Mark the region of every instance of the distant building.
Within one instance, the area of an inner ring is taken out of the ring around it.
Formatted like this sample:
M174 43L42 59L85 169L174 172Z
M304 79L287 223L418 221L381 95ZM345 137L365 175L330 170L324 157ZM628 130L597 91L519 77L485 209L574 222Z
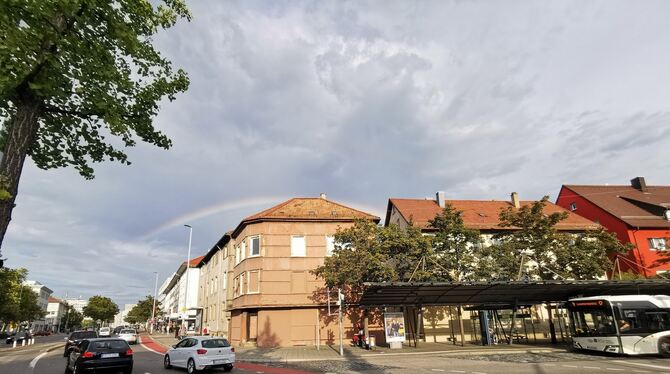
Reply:
M162 308L166 315L166 317L171 325L176 327L181 326L185 321L189 331L193 332L198 331L199 325L197 299L198 301L199 278L199 266L204 256L200 256L195 258L191 259L189 266L184 261L173 275L167 279L165 283L161 286L161 295L160 299L163 300Z
M60 331L60 323L62 318L66 315L68 307L67 303L62 300L58 299L54 297L49 297L48 302L47 310L47 314L45 318L46 329L55 332Z
M81 299L81 297L77 298L67 298L63 299L66 303L72 307L78 312L83 315L83 310L88 304L88 299ZM84 320L85 320L89 321L93 319L90 317L86 317L85 315Z
M53 291L39 282L30 280L26 280L23 284L31 288L38 296L38 303L46 315L49 302L49 298ZM46 323L44 318L32 321L31 328L32 326L33 331L41 331L46 329Z
M128 314L137 304L125 304L123 310L116 314L114 320L113 324L112 328L113 327L128 325L128 323L124 321Z
M208 334L229 337L229 327L231 316L230 310L232 306L233 289L228 287L229 279L232 275L231 257L234 253L231 238L231 233L228 232L207 252L200 264L198 302L198 306L202 311L202 315L203 327L207 328Z
M622 271L632 271L646 277L670 271L670 264L659 265L656 261L662 258L661 254L669 249L670 231L670 186L648 186L643 176L631 180L631 185L563 185L560 192L556 203L571 212L597 222L608 230L616 234L617 238L624 244L630 244L634 247L627 255L619 260L618 264Z

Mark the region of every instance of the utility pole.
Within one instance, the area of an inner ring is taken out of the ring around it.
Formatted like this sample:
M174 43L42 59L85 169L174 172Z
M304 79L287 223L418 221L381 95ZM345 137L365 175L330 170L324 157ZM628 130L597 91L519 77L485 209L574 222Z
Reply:
M155 289L153 301L152 315L150 331L150 335L151 333L152 335L155 322L156 303L157 291L158 272L154 272L155 276Z
M343 310L344 296L339 287L338 289L338 293L339 315L339 330L340 334L339 339L339 352L342 357L344 355L343 348L343 337L344 333L343 328Z
M183 320L181 325L185 326L184 330L184 334L188 334L188 322L187 324L188 311L187 307L188 303L188 294L190 267L191 252L192 236L192 227L186 224L185 227L189 228L189 237L188 248L186 268L186 285L185 294L184 307L185 311Z

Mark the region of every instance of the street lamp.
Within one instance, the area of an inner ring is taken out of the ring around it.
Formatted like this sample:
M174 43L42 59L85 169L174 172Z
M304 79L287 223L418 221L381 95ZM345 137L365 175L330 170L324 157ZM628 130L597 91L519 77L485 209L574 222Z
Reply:
M189 273L191 255L192 233L192 226L185 224L185 227L189 228L189 235L188 250L186 268L186 285L185 294L184 307L187 311L188 300L189 280ZM185 325L184 333L188 333L188 325L186 319L187 313L182 324Z
M157 291L158 272L153 272L155 275L155 286L153 302L152 315L150 330L150 335L151 333L152 335L155 322L156 301L157 293Z

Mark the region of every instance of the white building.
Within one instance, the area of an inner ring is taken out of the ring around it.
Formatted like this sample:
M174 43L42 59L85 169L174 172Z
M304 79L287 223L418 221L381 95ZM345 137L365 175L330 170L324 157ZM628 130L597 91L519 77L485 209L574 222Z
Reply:
M47 310L47 314L45 318L46 329L55 332L60 330L60 321L66 314L68 307L67 303L62 300L53 297L49 297L48 302Z
M23 284L31 288L38 296L38 303L41 308L46 315L48 304L48 300L53 291L39 282L30 280L26 280ZM45 319L40 319L32 321L31 328L35 331L40 331L45 329L46 327Z
M183 262L175 273L165 281L161 287L161 296L156 299L163 299L162 309L173 326L179 326L186 320L189 331L196 331L199 326L196 326L198 311L197 303L198 299L199 278L199 270L198 266L205 256L201 256L191 260L187 271L186 261ZM188 293L187 290L187 282L188 284Z
M66 298L62 300L64 301L69 305L73 307L76 311L82 314L83 314L83 308L87 306L88 304L88 300L86 299L81 299L81 297L77 298Z
M128 314L137 304L125 304L123 310L116 314L114 320L113 324L112 328L113 327L128 325L128 323L124 321Z

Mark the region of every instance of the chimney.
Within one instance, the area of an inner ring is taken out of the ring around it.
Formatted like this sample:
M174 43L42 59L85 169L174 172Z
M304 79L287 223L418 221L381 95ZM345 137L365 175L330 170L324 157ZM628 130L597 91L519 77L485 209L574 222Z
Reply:
M436 194L436 201L438 204L440 208L445 208L446 205L445 200L445 192L443 191L438 191Z
M327 196L326 193L320 193L320 198L326 200L327 200Z
M644 177L636 177L631 180L631 186L643 192L647 192L648 191L646 183Z
M517 209L521 208L520 207L520 204L519 197L517 192L512 192L511 195L511 202L513 206Z

